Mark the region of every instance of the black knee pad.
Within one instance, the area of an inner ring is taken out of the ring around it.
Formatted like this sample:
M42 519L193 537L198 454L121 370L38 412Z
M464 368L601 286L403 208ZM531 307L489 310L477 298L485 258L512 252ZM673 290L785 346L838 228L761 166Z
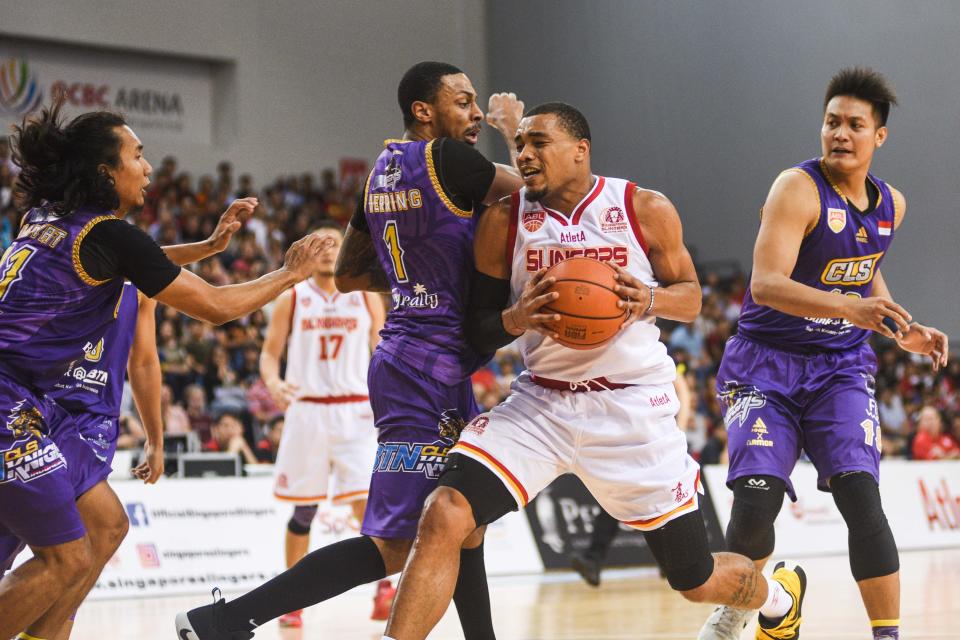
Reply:
M735 479L733 488L734 500L725 538L728 550L746 556L752 560L758 560L770 556L774 550L775 540L774 522L781 510L787 485L782 479L767 475L751 475Z
M706 531L701 512L698 510L675 519L655 530L643 533L648 547L665 575L672 589L679 591L688 591L696 588L707 582L714 570L714 559L709 549Z
M835 502L847 525L848 533L849 558L852 573L856 581L889 575L899 570L899 556L893 534L883 510L878 485L871 474L860 471L837 475L831 479L830 486Z
M289 521L287 527L290 532L296 535L305 535L309 534L313 520L318 510L318 505L299 505L295 507L293 515Z
M517 510L518 506L512 495L507 489L501 479L482 464L471 458L458 453L453 453L448 456L446 464L437 484L455 489L465 496L471 507L477 527L489 524L504 516L508 512Z

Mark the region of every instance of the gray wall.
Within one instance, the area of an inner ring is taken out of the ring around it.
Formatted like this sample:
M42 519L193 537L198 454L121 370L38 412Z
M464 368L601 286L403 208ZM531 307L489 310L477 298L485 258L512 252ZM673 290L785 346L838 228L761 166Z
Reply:
M634 179L641 184L664 191L677 206L684 221L687 240L705 260L736 258L749 269L758 211L772 181L781 169L818 154L822 98L828 78L840 67L855 64L870 65L886 74L899 92L901 106L890 116L890 140L875 157L874 171L905 193L909 212L883 270L894 296L922 322L939 326L960 337L960 235L957 150L960 146L960 4L949 0L809 0L802 2L763 0L665 1L489 0L489 77L491 86L515 89L529 105L557 98L581 107L590 121L594 140L594 171Z
M0 41L5 35L37 42L58 42L114 50L126 54L154 54L212 62L219 70L215 88L213 145L184 144L174 148L157 148L146 135L148 158L157 161L169 152L178 156L186 169L212 173L218 160L228 157L234 161L236 173L249 172L261 180L272 179L276 174L332 167L340 157L374 157L384 139L403 132L396 100L396 85L404 70L419 59L442 59L464 67L482 94L485 83L485 43L482 30L484 5L466 0L438 2L427 0L356 2L345 0L178 0L174 1L136 0L30 1L0 0Z

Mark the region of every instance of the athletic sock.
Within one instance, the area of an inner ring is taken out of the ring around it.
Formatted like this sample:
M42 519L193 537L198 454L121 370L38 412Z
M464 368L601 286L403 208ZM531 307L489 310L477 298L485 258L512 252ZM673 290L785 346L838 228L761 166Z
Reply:
M768 585L768 594L766 600L760 609L760 614L769 620L777 620L781 618L789 612L793 604L793 598L784 588L780 583L770 578L765 578Z
M453 598L464 635L465 640L496 640L492 624L491 609L483 551L483 542L478 547L471 549L462 549L460 557L460 569Z
M899 640L899 629L900 619L882 619L880 620L871 620L872 631L874 640Z
M249 593L224 604L219 623L222 631L241 630L251 630L279 616L329 599L357 586L385 578L386 573L382 557L375 543L369 537L363 536L341 541L311 552L292 567Z

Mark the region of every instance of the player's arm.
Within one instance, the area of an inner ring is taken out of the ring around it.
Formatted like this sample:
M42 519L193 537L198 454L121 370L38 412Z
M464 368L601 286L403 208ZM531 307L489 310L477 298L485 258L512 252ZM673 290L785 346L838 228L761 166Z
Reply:
M894 334L883 322L884 318L891 318L901 330L907 330L910 317L907 311L891 300L879 297L861 298L822 291L791 279L803 237L816 226L819 215L819 201L815 186L800 171L790 170L782 173L773 184L765 204L754 252L754 262L751 283L751 294L756 302L795 316L823 318L842 318L859 327L876 331L893 338Z
M902 337L896 337L898 345L906 351L929 356L935 371L947 365L949 352L949 340L947 335L934 327L925 326L917 322L911 322L908 330L902 333ZM902 193L891 187L895 208L895 215L894 228L898 229L905 215L906 207L906 202ZM873 283L873 295L882 298L892 301L893 299L880 269L875 272Z
M84 238L79 248L79 262L88 277L97 280L106 280L117 277L127 278L146 295L198 319L219 325L252 312L278 296L281 292L308 277L318 265L321 253L331 240L311 234L295 242L287 251L284 266L251 282L218 287L211 285L196 275L173 264L156 243L141 230L121 220L115 219L95 224Z
M176 245L164 246L163 250L174 264L182 266L200 261L212 255L222 252L228 245L234 233L241 228L244 221L252 214L258 203L257 199L251 197L233 201L227 211L223 213L215 229L207 239L199 242Z
M465 331L468 342L480 353L491 353L511 342L528 330L534 330L555 337L555 333L545 327L544 322L556 322L560 320L558 314L540 314L540 307L560 295L556 293L543 293L555 282L554 278L544 278L545 268L532 276L515 304L510 306L510 267L507 254L507 240L511 211L510 200L505 198L488 209L480 219L474 238L475 266L466 316Z
M267 327L259 362L260 374L268 390L280 409L285 410L291 401L295 399L298 391L297 386L284 380L280 376L280 364L286 345L291 326L293 314L293 293L291 289L281 294L275 305Z
M160 400L162 381L161 366L156 345L156 326L155 322L156 302L137 292L139 299L134 338L128 360L128 374L134 401L141 419L146 438L142 462L132 470L134 476L149 484L155 483L164 472L163 429L162 414Z
M364 292L366 303L371 316L371 325L369 338L371 351L373 351L380 342L380 332L384 327L386 315L383 299L381 295L369 292Z
M379 260L368 226L364 209L364 198L359 198L355 211L350 222L347 226L343 242L335 266L335 286L342 293L360 290L384 293L390 293L389 280Z
M692 397L689 386L683 373L678 370L674 385L678 397L679 405L679 410L677 416L677 423L680 430L687 431L690 425L694 407Z
M472 146L464 142L450 138L441 138L436 141L432 148L435 166L439 167L438 177L444 191L449 195L477 204L491 204L522 188L522 179L517 168L491 162Z
M634 212L647 246L647 255L660 286L653 288L633 276L624 269L617 266L619 284L617 290L625 299L618 304L622 308L628 308L632 319L648 316L655 316L682 322L691 322L698 316L701 307L702 295L695 267L683 240L681 223L677 211L668 198L658 192L641 189L637 189L632 196Z

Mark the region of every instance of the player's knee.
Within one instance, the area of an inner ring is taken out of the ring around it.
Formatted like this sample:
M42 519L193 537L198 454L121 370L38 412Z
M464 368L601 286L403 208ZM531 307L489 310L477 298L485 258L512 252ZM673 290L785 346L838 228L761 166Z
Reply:
M294 508L294 512L287 525L287 528L290 533L297 535L309 535L312 524L318 510L318 505L299 505Z
M444 486L440 486L431 493L425 504L418 531L418 537L431 540L438 539L453 541L459 544L463 543L476 528L473 518L471 506L465 497L457 490Z
M85 535L83 538L60 545L35 550L38 557L59 582L66 585L85 579L92 570L95 564L93 549L89 537Z
M893 534L883 510L878 485L871 474L864 472L853 472L836 476L830 482L835 502L848 527L848 540L851 571L857 581L889 575L899 570L899 556Z
M765 558L772 554L775 544L774 523L782 506L787 484L782 479L765 475L752 475L735 479L733 489L734 501L726 534L727 547L731 551L745 555L753 560Z
M121 510L111 517L104 533L104 546L109 560L119 547L129 531L129 519L124 510Z

